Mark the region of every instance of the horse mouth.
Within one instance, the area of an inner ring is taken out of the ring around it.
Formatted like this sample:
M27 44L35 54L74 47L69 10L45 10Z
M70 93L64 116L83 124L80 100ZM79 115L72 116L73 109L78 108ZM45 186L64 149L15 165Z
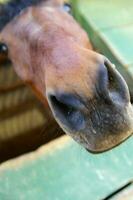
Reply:
M109 147L105 147L102 149L103 148L97 149L93 149L85 148L87 152L91 153L96 154L104 153L113 149L117 147L127 140L131 137L133 133L128 135L127 135L119 140L118 142L114 143L113 144L108 146Z

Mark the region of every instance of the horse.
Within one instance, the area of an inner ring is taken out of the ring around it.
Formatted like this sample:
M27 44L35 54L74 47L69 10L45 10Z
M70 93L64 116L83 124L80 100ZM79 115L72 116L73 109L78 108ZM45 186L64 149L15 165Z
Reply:
M113 148L131 136L133 131L133 107L130 99L130 95L128 87L125 81L114 65L108 58L94 50L87 34L75 20L71 13L71 6L63 0L10 0L0 6L0 41L3 46L0 53L7 53L17 74L25 83L29 85L45 106L49 106L57 122L64 131L87 150L94 153L99 153Z

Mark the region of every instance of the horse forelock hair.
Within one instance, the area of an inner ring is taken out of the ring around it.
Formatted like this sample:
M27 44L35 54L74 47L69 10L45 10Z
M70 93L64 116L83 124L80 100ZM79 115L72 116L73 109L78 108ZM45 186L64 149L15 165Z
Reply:
M30 6L35 6L42 2L43 1L47 1L45 0L9 0L9 1L2 3L0 3L0 31L5 27L7 23L8 23L16 16L20 14L20 12Z

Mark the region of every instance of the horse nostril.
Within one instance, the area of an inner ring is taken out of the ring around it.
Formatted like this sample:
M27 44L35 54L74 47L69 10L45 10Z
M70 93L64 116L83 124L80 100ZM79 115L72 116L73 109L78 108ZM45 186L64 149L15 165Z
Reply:
M100 95L100 99L103 99L110 102L111 101L110 98L108 89L109 81L109 76L107 68L105 64L100 64L99 68L97 81L96 88L96 90L99 97Z
M106 59L103 65L100 65L99 70L97 86L96 86L99 96L103 98L102 99L106 100L106 102L112 103L116 102L116 101L121 103L122 102L129 102L130 98L128 87L125 81L118 71L116 70L114 65L112 64L107 60Z
M105 62L106 69L107 67L108 77L108 90L110 98L114 101L120 102L124 102L126 103L130 101L130 96L128 87L125 80L124 79L121 75L116 69L114 65L112 64L107 60Z
M83 129L84 127L84 117L81 110L82 110L83 106L83 105L78 98L71 94L57 94L55 95L48 95L48 100L50 104L51 109L54 115L58 122L60 122L64 125L71 129L73 129L77 131Z
M72 107L70 104L70 102L68 103L65 102L68 100L64 99L64 97L60 99L59 97L54 95L50 95L49 97L50 101L51 104L53 109L57 111L58 109L58 111L61 110L59 111L65 114L65 115L69 115L73 108ZM57 112L56 113L57 115Z

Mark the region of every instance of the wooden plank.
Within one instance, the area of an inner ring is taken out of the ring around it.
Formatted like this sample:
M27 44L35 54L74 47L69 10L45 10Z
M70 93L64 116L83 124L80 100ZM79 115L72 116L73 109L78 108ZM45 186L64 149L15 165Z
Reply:
M133 50L133 10L132 12L133 6L133 1L129 0L122 0L124 1L116 0L108 0L110 1L102 0L101 1L95 0L84 1L80 0L72 1L74 8L74 14L77 18L77 19L87 31L92 42L94 46L97 50L105 55L115 64L117 68L125 78L130 88L131 92L133 92L132 81L133 83L133 73L131 69L132 68L133 58L132 54Z
M111 198L109 199L112 200L133 200L133 185L129 186L131 187L128 187L122 191L118 194L117 194Z
M132 171L133 161L132 152L133 146L133 142L132 137L126 142L114 149L108 152L102 154L94 155L89 153L84 149L67 136L66 136L54 141L32 153L13 160L9 161L5 163L0 166L0 199L5 200L5 199L16 200L21 199L25 200L29 199L50 200L88 200L86 199L94 200L99 200L104 199L108 195L122 186L128 182L133 176L133 169Z

